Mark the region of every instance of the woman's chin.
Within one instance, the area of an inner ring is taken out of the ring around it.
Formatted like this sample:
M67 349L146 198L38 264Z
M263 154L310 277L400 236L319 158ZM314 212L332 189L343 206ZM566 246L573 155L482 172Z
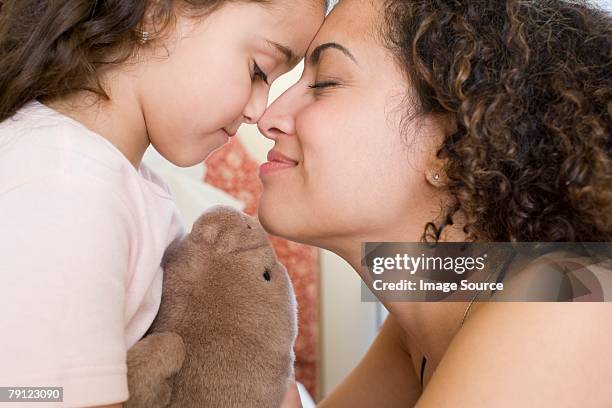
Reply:
M296 224L296 214L286 214L282 209L266 205L265 200L261 200L258 210L258 217L261 224L268 233L272 235L296 242L302 242L302 240L306 234L306 232Z
M261 224L266 231L270 234L277 236L285 237L283 232L287 232L282 227L283 222L279 218L278 214L275 214L274 210L270 210L261 200L258 210L258 218Z

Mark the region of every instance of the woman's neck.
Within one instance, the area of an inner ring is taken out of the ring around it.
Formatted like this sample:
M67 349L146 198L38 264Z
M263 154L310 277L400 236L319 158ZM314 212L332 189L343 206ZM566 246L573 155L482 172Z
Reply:
M384 306L394 317L398 323L404 330L412 346L418 350L436 365L438 360L444 353L450 342L460 327L463 314L469 302L426 302L388 301L384 299L379 299ZM362 266L362 258L361 243L355 240L350 244L333 248L333 252L340 256L351 265L363 281L367 282L369 278L368 273ZM467 238L462 229L462 224L457 222L452 226L447 227L443 232L440 238L440 242L464 242ZM420 242L420 239L413 239L417 235L407 234L402 237L395 235L390 237L394 239L374 239L360 238L367 242Z
M410 349L415 350L426 357L432 366L436 366L456 333L459 330L463 314L468 304L467 302L420 302L398 301L388 301L384 299L379 299L384 306L395 319L405 332L408 345ZM361 251L355 251L342 257L348 262L363 280L368 279L366 272L361 265Z

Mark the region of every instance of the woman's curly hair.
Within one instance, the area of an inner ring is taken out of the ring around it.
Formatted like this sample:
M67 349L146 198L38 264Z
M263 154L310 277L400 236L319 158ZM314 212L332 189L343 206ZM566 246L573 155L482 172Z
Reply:
M390 48L404 69L418 96L419 114L446 113L456 123L456 132L446 137L437 155L446 161L445 169L450 193L455 200L451 208L445 209L447 221L458 209L465 215L465 230L469 240L484 241L600 242L612 239L612 15L585 1L552 0L385 0L385 37ZM438 238L441 229L434 226L434 235Z

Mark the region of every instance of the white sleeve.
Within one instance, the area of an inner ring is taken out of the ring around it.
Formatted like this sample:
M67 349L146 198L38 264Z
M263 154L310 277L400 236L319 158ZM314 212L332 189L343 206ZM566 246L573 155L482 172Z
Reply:
M90 177L55 172L0 193L0 300L2 312L0 319L0 386L63 386L64 406L87 406L112 404L127 400L126 347L124 336L124 307L129 261L131 215L122 198L111 185Z

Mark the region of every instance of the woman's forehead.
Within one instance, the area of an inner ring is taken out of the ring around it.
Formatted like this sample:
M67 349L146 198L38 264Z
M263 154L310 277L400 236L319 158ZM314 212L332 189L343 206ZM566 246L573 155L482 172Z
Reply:
M384 4L382 0L342 0L328 16L310 45L306 56L309 61L317 49L330 43L341 46L333 48L345 48L353 61L358 60L366 65L375 65L386 52L386 48L381 47L380 39L382 16L380 5Z
M344 40L353 42L371 38L377 28L381 13L379 4L383 1L371 0L342 0L331 12L325 20L315 39L315 45L321 40L324 42L332 38L335 40Z

